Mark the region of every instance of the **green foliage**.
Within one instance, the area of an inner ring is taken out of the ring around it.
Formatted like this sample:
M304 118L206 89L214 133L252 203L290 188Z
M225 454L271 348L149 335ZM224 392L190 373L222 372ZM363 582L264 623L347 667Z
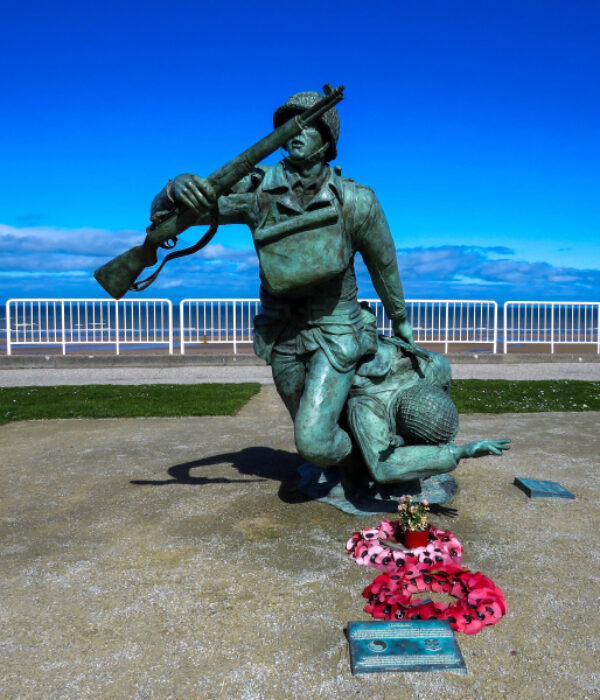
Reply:
M403 495L400 499L398 510L398 518L404 531L423 531L427 529L428 525L428 513L430 509L427 500L417 501L413 501L411 495Z
M215 415L232 415L260 390L260 385L256 383L238 384L158 385L101 385L0 388L0 425L15 420L37 419ZM454 380L450 394L460 413L486 413L572 411L600 411L600 382L567 380L516 381L500 380Z
M560 411L600 411L600 382L572 380L548 380L524 381L467 379L452 381L451 396L457 407L459 413L518 413Z
M259 383L216 384L192 385L98 385L0 388L0 424L12 421L29 419L175 416L232 415L260 390Z

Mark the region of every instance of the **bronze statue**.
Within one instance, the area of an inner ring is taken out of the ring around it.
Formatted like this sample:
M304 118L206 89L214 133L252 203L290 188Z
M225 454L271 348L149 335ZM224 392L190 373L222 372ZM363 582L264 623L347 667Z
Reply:
M334 90L325 85L325 95L315 92L294 93L273 115L274 132L206 179L194 174L182 174L169 181L152 203L150 228L144 245L129 251L96 271L96 277L114 297L147 286L160 270L143 282L131 285L144 267L156 262L156 247L174 244L179 233L191 225L212 224L208 233L189 251L176 252L167 258L196 251L210 240L219 224L244 223L250 228L260 264L261 313L255 318L255 353L271 365L275 385L294 422L295 443L300 455L319 468L337 468L348 496L356 484L354 476L365 460L376 480L379 468L371 469L369 458L357 451L346 425L347 416L356 436L361 432L354 424L353 393L360 384L359 364L375 354L375 362L382 352L375 333L367 327L358 302L353 257L360 252L398 340L410 357L428 355L415 347L398 269L395 247L383 210L371 189L342 176L340 167L331 168L329 162L336 157L340 125L335 103L341 101L343 87ZM281 144L288 155L276 166L262 166L257 163ZM342 415L349 395L348 416Z
M370 189L341 176L341 169L328 166L335 156L340 127L337 110L332 107L316 118L315 122L292 135L284 144L289 155L275 167L257 166L223 193L217 192L214 175L207 179L186 173L169 182L152 203L151 218L156 226L183 217L186 226L209 223L216 218L219 224L244 223L250 227L260 263L262 313L255 320L255 351L272 367L275 384L294 421L295 439L299 453L319 466L340 466L350 455L353 443L338 422L354 377L358 360L375 349L366 345L358 302L354 263L355 252L361 253L396 333L408 343L413 343L392 238L380 204ZM276 130L303 116L325 98L317 92L302 92L295 94L276 110L272 121ZM147 237L156 242L152 226ZM182 223L172 230L181 232Z

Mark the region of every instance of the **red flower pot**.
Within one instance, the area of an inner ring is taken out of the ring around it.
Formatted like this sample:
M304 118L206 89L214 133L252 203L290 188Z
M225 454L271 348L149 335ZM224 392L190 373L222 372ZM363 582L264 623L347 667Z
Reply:
M427 546L429 539L429 529L424 531L405 531L403 535L405 546L410 549L412 549L423 546Z

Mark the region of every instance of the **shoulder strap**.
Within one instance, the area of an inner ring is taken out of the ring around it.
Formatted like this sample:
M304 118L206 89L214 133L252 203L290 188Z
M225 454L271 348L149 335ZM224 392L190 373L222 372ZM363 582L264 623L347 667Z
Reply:
M356 201L356 183L352 180L345 177L342 181L342 210L346 231L353 232L355 228L355 213L356 209L355 205Z

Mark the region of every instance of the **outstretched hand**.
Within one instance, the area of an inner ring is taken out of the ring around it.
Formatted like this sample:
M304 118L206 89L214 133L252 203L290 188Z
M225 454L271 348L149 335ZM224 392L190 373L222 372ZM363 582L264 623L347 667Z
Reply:
M497 439L495 440L484 440L472 442L460 447L461 457L474 458L491 455L502 455L503 451L510 449L510 439Z
M216 194L209 181L197 175L191 174L182 174L177 177L170 183L169 194L176 203L181 203L197 212L201 216L212 209L217 199Z

